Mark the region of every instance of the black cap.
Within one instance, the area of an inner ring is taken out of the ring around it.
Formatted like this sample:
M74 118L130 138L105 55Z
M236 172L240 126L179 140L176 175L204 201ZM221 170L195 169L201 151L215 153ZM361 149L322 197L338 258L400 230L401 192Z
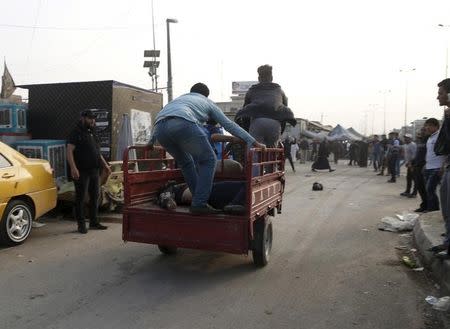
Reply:
M94 113L93 114L92 110L85 110L81 112L81 117L86 117L91 119L95 119L96 117Z

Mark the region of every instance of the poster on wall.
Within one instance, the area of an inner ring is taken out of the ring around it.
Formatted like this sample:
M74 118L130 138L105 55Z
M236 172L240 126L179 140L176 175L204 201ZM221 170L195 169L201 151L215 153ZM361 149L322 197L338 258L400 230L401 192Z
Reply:
M152 122L150 113L138 110L131 109L131 117L130 121L131 125L131 131L133 139L133 144L147 144L150 139L151 128Z
M91 109L96 116L95 122L96 124L96 132L99 139L101 153L107 161L111 160L111 132L110 117L110 113L108 110L96 109Z

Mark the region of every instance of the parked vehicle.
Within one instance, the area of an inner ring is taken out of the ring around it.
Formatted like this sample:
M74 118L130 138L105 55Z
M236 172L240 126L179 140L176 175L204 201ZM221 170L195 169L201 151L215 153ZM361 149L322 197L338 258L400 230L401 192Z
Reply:
M32 221L38 218L55 207L57 200L57 191L52 173L54 173L48 161L39 159L30 159L0 141L0 244L12 246L24 242L30 234L32 227Z
M156 244L161 252L167 254L176 253L177 247L227 252L237 254L247 254L251 249L255 265L262 266L268 264L272 243L273 232L271 219L275 212L281 213L282 199L284 188L284 150L275 148L264 151L257 149L249 149L244 157L243 172L232 176L225 174L223 160L219 161L219 169L215 176L215 181L237 181L245 183L246 205L245 214L235 215L221 214L192 215L186 206L179 206L174 210L161 209L155 202L161 189L169 181L184 182L181 170L175 167L175 162L161 147L155 147L156 152L151 153L147 147L129 147L129 151L136 149L137 159L129 160L127 152L124 156L123 168L128 168L128 162L137 162L137 171L124 170L123 241L129 241Z

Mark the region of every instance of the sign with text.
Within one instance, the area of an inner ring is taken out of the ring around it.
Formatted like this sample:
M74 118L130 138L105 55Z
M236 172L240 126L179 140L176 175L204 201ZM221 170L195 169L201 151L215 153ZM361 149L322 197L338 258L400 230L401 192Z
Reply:
M244 94L248 91L251 86L258 83L258 81L233 81L232 84L232 94Z

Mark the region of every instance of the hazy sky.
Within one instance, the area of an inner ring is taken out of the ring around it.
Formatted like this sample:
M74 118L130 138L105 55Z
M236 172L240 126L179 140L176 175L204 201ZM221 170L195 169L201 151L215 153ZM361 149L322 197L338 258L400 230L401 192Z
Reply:
M386 129L402 126L404 120L406 76L408 79L408 122L421 117L441 117L441 111L435 99L437 94L436 83L445 78L446 49L450 44L450 0L407 1L399 0L348 0L300 1L284 0L272 1L154 0L156 49L161 49L160 86L165 86L167 78L165 18L176 18L180 23L171 25L171 42L174 97L186 93L192 84L199 81L205 82L211 89L211 99L218 101L229 100L232 81L257 80L256 68L262 64L273 64L274 81L280 84L289 98L289 104L296 116L313 120L321 120L327 124L339 124L371 133L373 118L375 134L383 130L383 110L384 98L380 90L390 90L386 98ZM9 68L17 84L101 80L115 80L145 88L151 88L151 80L143 66L143 49L153 49L151 15L151 0L0 0L2 19L0 26L0 56L5 57ZM398 72L401 68L417 70L408 74ZM437 24L449 25L443 28Z

